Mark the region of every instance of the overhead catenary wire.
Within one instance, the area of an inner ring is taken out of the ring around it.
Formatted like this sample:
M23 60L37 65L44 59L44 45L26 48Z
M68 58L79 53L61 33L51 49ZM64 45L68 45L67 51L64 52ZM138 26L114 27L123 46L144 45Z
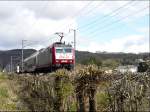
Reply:
M86 5L74 15L73 14L72 18L76 17L78 19L82 17L82 15L81 15L84 10L88 8L86 7L89 7L93 1L90 2ZM102 6L104 2L105 1L101 2L97 5L91 9L86 12L85 12L88 16L91 12L95 11L93 10L101 6L101 4ZM68 33L66 36L68 36L70 34ZM71 25L73 23L72 21ZM65 25L65 24L64 23L64 25Z
M91 3L90 2L87 6L83 7L84 8L77 12L78 14L77 16L75 15L71 18L75 18L75 16L78 20L79 19L83 16L80 14L81 11L81 13L86 9L87 11L87 7L89 7ZM84 15L87 14L87 15L91 14L94 10L95 9L103 5L104 1L102 2L101 2L97 5L86 12L85 11ZM93 1L92 0L92 2L93 2ZM79 13L78 13L78 12L79 12Z
M104 24L103 23L105 22L102 22L102 24L95 26L93 30L92 28L92 31L91 28L89 28L91 31L88 32L89 36L91 33L94 33L101 28L101 30L105 27L110 27L108 26L112 24L113 23L109 21L105 21L108 23ZM111 16L114 17L118 17L116 16ZM86 32L88 31L87 29ZM118 13L117 15L119 15ZM118 21L118 20L117 19L117 21Z
M86 4L86 5L73 15L72 14L72 18L77 17L79 17L80 18L82 13L86 8L87 10L87 6L88 8L93 1L90 1L90 2ZM66 23L62 24L61 24L58 29L59 30L64 27ZM45 39L47 40L44 40L41 42L40 43L46 42L50 39ZM68 33L65 35L63 36L68 36L70 34ZM90 9L90 11L91 11L91 10ZM73 22L72 21L72 23L73 23ZM61 28L61 26L62 26L62 27ZM52 35L53 35L53 34L52 33Z
M76 15L72 15L72 18L77 17L75 16L80 17L81 17L82 12L86 9L87 9L87 6L88 8L93 1L92 1L88 3L82 8L77 12L74 14ZM48 39L41 41L36 41L35 44L41 44L39 43L43 44L43 42L47 42L49 39L48 37ZM36 20L33 24L35 26L37 24ZM58 28L59 29L60 29L65 25L61 25L63 26ZM91 13L91 10L89 10L88 13L88 15L90 11ZM68 36L68 35L69 34L65 35ZM94 7L95 8L98 6ZM35 43L30 43L33 44ZM33 31L32 29L31 31ZM43 7L44 9L44 6ZM92 9L93 9L93 8L92 7ZM41 11L42 11L42 10L41 9ZM52 35L53 35L53 34L52 33ZM51 38L52 40L52 37ZM53 36L53 38L54 38L54 37Z
M76 16L80 16L80 15L84 9L85 10L93 1L91 1L88 3L81 9L77 12L76 11L75 15L72 15L72 18ZM52 38L49 38L42 41L37 41L36 44L43 44L43 41L44 43L53 38L57 38L55 37L57 36L51 37L53 35L55 34L51 34L51 36L48 36ZM64 27L66 23L64 24L60 24L62 25L58 26L58 29L56 30L60 30L63 26ZM34 24L36 25L36 21ZM68 34L67 33L67 35L68 35Z
M40 13L38 14L42 13L43 10L47 5L49 1L45 1L45 3L41 4L44 6L41 6L41 8L38 13ZM37 25L37 21L33 21L32 26L36 26ZM34 29L31 29L30 32L34 31ZM30 33L26 33L28 34L27 37L29 37Z
M83 7L73 15L72 14L72 18L77 17L81 17L81 15L85 9L86 11L88 6L89 7L93 1L91 1L89 2Z
M83 7L81 9L71 16L71 18L77 17L81 17L81 13L86 9L87 9L87 7L94 1L91 1L89 2ZM67 23L62 23L62 24L58 26L58 30L62 29L65 25ZM73 22L72 21L72 23L73 23Z
M22 51L21 56L21 70L23 73L24 69L24 42L27 41L23 39L22 42L22 48L21 53ZM46 5L44 4L39 13L41 13L43 8L45 8ZM35 25L36 27L37 22L35 20L32 25L32 26ZM29 37L29 34L31 33L27 33L27 37ZM32 29L29 31L32 32L34 30Z
M108 16L109 16L109 14L115 14L113 13L117 12L122 8L128 5L134 1L131 1L118 8L113 11L107 15L105 16L104 17L104 18ZM77 13L73 16L76 17L74 16L79 16L80 18L81 14L80 16L82 10L86 9L86 7L87 7L92 3L90 2L86 5L79 11L80 13ZM87 11L90 13L92 10ZM95 20L94 22L96 22ZM66 36L68 36L67 34ZM95 6L95 8L96 8L96 7ZM94 8L93 7L93 9L94 9ZM88 23L88 25L89 25L89 24ZM46 41L47 41L47 40L46 39Z
M48 41L53 39L57 37L53 35L55 34L51 33L53 34L49 34L51 35L46 38L48 39L44 39L36 41L31 40L27 40L28 42L27 41L28 44L25 46L30 46L31 48L32 44L34 46L38 44L39 45L40 45L47 42ZM39 13L42 13L43 9L48 5L43 5L43 6L40 11ZM36 26L37 24L37 22L35 20L34 23L31 25ZM30 31L31 33L34 29ZM64 35L66 35L65 32ZM26 36L29 37L29 36L30 35ZM44 3L47 4L49 3ZM88 3L88 5L89 5L89 4ZM51 37L51 38L50 39L50 37ZM30 42L31 43L29 43L29 42Z
M116 9L105 15L101 18L102 17L98 17L93 21L80 27L78 27L78 30L85 28L86 28L91 25L96 24L97 22L101 22L103 21L99 21L104 19L105 21L105 18L110 17L110 15L115 14L115 15L117 14L120 13L117 11L119 11L123 8L127 6L132 3L133 3L134 0L133 0L131 1L130 1ZM114 15L112 16L113 18Z
M117 20L112 23L112 22L108 24L107 24L104 26L100 28L103 29L104 31L102 33L102 30L98 30L97 28L98 33L99 33L103 34L104 32L109 30L110 31L112 30L108 29L107 28L111 26L112 26L117 23L121 21L126 19L131 16L137 15L137 13L139 13L148 8L150 7L145 7L133 13L128 14L128 15L121 18ZM97 32L93 31L91 34L92 37L94 38L95 35L97 35ZM106 29L105 31L104 29Z
M88 3L88 7L90 4L91 3ZM50 40L48 39L44 41ZM129 2L134 2L132 1L131 1ZM39 43L40 43L40 42L39 41ZM41 41L41 43L42 43L42 42Z
M93 7L84 14L90 15L94 10L95 12L95 9L100 8L98 7L102 6L105 1L101 2L99 0L100 4L99 2L96 6Z

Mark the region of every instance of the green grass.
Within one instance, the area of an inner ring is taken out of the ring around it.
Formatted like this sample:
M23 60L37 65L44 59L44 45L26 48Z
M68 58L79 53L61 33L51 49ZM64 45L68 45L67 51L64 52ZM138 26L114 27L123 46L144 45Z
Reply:
M14 92L13 91L11 86L12 84L8 78L8 76L6 74L2 73L0 73L0 111L11 111L16 110L16 102L13 101L13 100L15 96Z
M97 102L98 110L103 111L101 110L105 110L108 105L108 97L107 93L103 92L99 92L101 93L97 93L96 96Z
M15 110L16 110L16 104L10 103L12 104L8 104L7 103L0 105L0 110L7 111L5 110L9 111L12 110L10 111Z
M9 96L7 88L1 87L0 88L0 98L8 98Z
M0 72L0 80L4 80L7 79L7 76L4 74Z
M72 102L74 103L70 104L71 106L70 107L70 111L74 112L78 110L77 109L76 104L77 106L76 102Z

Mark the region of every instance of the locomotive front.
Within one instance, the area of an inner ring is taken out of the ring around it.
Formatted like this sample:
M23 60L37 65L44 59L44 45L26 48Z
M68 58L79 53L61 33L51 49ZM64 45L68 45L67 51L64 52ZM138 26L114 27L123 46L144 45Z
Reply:
M57 68L62 67L69 69L72 69L74 66L74 61L75 57L74 54L74 50L71 45L66 45L63 43L59 43L58 45L58 43L54 45L54 57L53 55L54 59L53 57L53 63Z

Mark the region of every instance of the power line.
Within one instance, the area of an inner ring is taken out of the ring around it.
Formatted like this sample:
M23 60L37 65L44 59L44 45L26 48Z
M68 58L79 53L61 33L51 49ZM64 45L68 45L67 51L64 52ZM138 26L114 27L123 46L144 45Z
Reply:
M84 14L88 14L89 15L92 11L93 13L94 9L96 9L101 6L102 6L105 1L101 2L91 9Z
M46 43L51 40L55 38L56 38L58 37L53 34L51 34L48 38L47 36L48 39L38 41L26 40L29 41L28 44L25 45L25 47L31 47L35 46L42 45L45 43ZM65 34L67 33L63 33L64 37L68 36L69 34L70 33ZM52 41L51 43L53 43ZM53 37L52 38L52 36L53 36ZM49 37L50 37L50 38L49 39ZM30 43L29 44L29 42L30 42Z
M21 50L22 54L21 52L22 56L21 63L22 71L23 73L24 69L24 50L23 52L24 46L24 41L26 40L22 40L22 52ZM43 8L42 7L39 13L41 13L42 9L47 5L44 5ZM36 27L37 22L35 21L34 20L33 25L35 24ZM29 32L28 34L27 38L29 36ZM32 30L31 28L30 33Z
M73 17L77 16L81 16L80 15L84 9L85 10L91 3L92 2L94 1L91 1L86 5L74 15L73 16ZM47 42L49 39L47 39L41 42L40 40L39 42L37 41L39 43ZM65 24L63 24L59 26L58 30L62 28ZM57 37L52 37L55 38ZM53 35L52 33L51 35ZM35 24L36 24L36 23L35 22ZM62 26L62 27L61 28L61 26ZM52 39L52 38L51 37L51 39Z
M95 11L93 10L101 6L104 2L105 1L101 2L96 6L86 12L87 16L88 15L92 12ZM86 6L82 9L86 9L86 7L87 7L91 4L87 4L87 6ZM82 17L80 14L79 17L76 18L78 19ZM78 11L81 12L82 12L82 10ZM72 17L73 18L76 16ZM72 23L73 23L73 22L72 21Z
M98 17L93 21L78 28L79 29L81 29L88 26L92 25L96 23L100 20L103 20L104 19L105 21L105 18L110 16L111 15L116 13L117 15L118 13L115 12L121 11L119 10L130 4L135 0L133 0L131 1L116 9L105 15L101 18L102 17ZM113 17L113 16L112 15L112 17ZM102 21L100 21L100 22L101 22Z
M32 44L31 42L28 44L26 45L29 46L35 43L35 44L44 42L45 41L45 42L49 40L50 39L47 39L45 40L41 42L41 40L39 41L28 40L28 41L32 41ZM41 4L44 6L41 6L41 8L38 13L40 13L38 14L42 13L43 9L47 6L49 1L45 1L45 3ZM37 25L37 21L34 21L32 24L32 26L36 26ZM36 29L31 29L30 32L32 32ZM29 34L31 33L28 33L27 37L29 37ZM52 33L52 35L53 35L53 34Z
M85 10L93 1L90 2L86 5L74 15L73 16L73 17L77 16L81 17L81 15L80 15L84 9ZM47 39L45 40L41 42L40 40L39 42L37 41L35 42L36 44L39 43L37 44L42 43L45 41L45 42L49 40L50 39ZM33 24L35 26L37 24L35 20ZM41 12L44 7L43 5L43 7L40 12ZM28 46L32 44L34 43L30 43ZM62 24L62 26L63 26L63 25ZM59 28L60 30L60 27ZM52 35L53 35L53 34L52 33Z
M94 1L90 1L90 2L86 4L86 5L73 15L72 16L73 19L75 16L80 16L78 17L82 16L80 15L90 4ZM64 27L66 23L64 23L60 25L59 26L58 30L59 30ZM72 21L72 23L73 23L73 22Z
M89 32L88 33L92 34L90 33L95 33L95 31L99 30L101 28L102 29L106 27L107 27L112 24L112 22L108 22L108 23L103 25L102 27L101 25L99 26L97 25L94 30L93 28L93 31ZM130 15L130 14L129 13L129 15ZM124 18L124 17L123 16L123 18ZM118 21L118 20L117 19L117 21ZM114 22L115 22L115 21L114 20ZM100 26L101 26L101 27L100 28Z
M51 38L48 37L48 39L41 41L37 41L38 44L42 44L52 39L56 38L57 37L53 34L50 35ZM63 33L64 37L69 35L68 34L67 32L67 34L65 33ZM51 37L52 36L54 37Z
M72 16L73 19L76 15L77 16L81 17L81 13L86 9L87 9L87 6L88 8L93 1L91 1L86 5L82 8L82 9L77 12L76 13L76 14Z
M81 13L86 9L87 9L87 6L88 8L93 1L92 1L90 2L86 5L73 16L72 17L73 19L76 15L78 18L78 19L82 17ZM104 1L101 3L101 1L98 5L91 9L87 12L85 13L89 13L88 14L92 12L93 10L94 9L100 6L101 6ZM66 36L68 36L70 34L68 33ZM72 21L72 23L73 23L73 22ZM64 25L65 25L65 24L64 23ZM63 26L63 25L62 24L62 26ZM62 27L61 26L61 28L62 28ZM59 29L60 29L60 28L59 27Z
M133 13L128 14L127 16L125 16L113 22L113 23L106 24L105 26L101 27L101 29L107 28L114 25L115 24L127 18L130 16L136 15L137 13L141 12L146 9L150 7L146 7L141 9ZM93 31L93 32L91 33L92 34L92 36L95 36L95 34L97 34L96 32ZM100 32L97 33L101 33L101 34L104 33L104 31L107 31L107 30L104 30L103 32L100 31ZM98 30L98 29L97 29ZM93 34L94 34L94 35Z
M103 19L102 21L98 21L92 24L90 25L92 25L96 24L97 25L93 27L96 28L96 27L99 28L99 27L98 23L99 24L101 25L100 26L104 24L105 25L104 23L108 23L110 22L105 20L109 19L107 18ZM115 17L116 17L121 13L120 12L116 13L115 15L113 15L108 18L110 19L110 17L112 18ZM87 32L89 28L91 31L91 27L93 26L89 26L84 28L81 30L86 30ZM96 30L92 28L93 32L94 31ZM133 3L132 5L134 5ZM102 24L100 24L100 23L101 23Z

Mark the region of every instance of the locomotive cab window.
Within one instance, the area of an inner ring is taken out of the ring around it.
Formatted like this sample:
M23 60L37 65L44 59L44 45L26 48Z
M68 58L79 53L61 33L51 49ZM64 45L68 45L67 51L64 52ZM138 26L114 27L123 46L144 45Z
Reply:
M69 48L65 48L67 49L64 49L65 53L71 53L72 51L73 50Z
M63 49L56 49L56 53L63 53Z

